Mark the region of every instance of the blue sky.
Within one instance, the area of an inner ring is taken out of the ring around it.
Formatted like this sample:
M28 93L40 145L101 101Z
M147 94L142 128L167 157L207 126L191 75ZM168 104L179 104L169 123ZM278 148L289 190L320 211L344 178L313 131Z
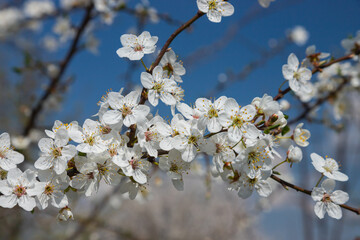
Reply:
M260 10L259 14L241 29L225 48L219 49L216 53L198 61L192 66L183 66L188 70L182 85L185 91L185 102L190 103L194 102L197 97L203 96L217 84L218 75L227 71L238 72L248 63L261 58L260 53L253 48L269 49L268 45L269 39L284 39L286 30L298 25L304 26L310 33L309 43L302 47L291 44L280 54L272 58L265 64L257 69L244 81L238 82L215 97L223 95L236 98L241 105L248 104L255 96L262 96L265 92L275 96L278 87L283 81L281 70L282 65L286 63L287 56L292 52L296 53L299 58L303 57L306 46L314 44L322 51L333 52L338 55L342 54L340 43L342 39L356 32L360 25L360 19L357 17L360 9L360 1L356 0L338 1L331 0L305 1L285 1L277 0L267 9L261 9L255 1L231 1L235 7L235 15L226 18L219 24L210 23L205 16L196 22L191 33L184 32L175 40L171 46L182 60L201 47L212 43L223 36L230 26L250 12ZM125 59L120 59L115 52L121 45L119 40L120 36L130 30L135 23L132 17L125 13L121 13L116 19L112 26L103 26L96 32L96 36L100 39L99 54L95 55L87 52L81 53L75 57L67 73L76 76L76 80L72 87L65 104L65 112L73 111L70 106L81 106L82 112L81 116L82 120L98 111L96 103L108 89L119 90L124 84L121 75L125 72L129 62ZM165 0L155 0L150 3L161 13L168 13L175 19L186 21L196 13L197 9L195 1L170 2ZM149 24L144 28L152 34L159 37L158 46L158 51L176 27L162 22L158 24ZM140 73L144 69L140 66L133 74L133 82L140 85ZM145 56L144 61L149 65L156 56ZM167 111L164 106L160 106L161 111ZM58 56L65 53L61 51Z
M298 25L305 26L311 37L305 46L289 45L280 53L250 74L245 81L237 82L214 97L224 95L235 98L242 105L249 104L254 97L260 97L265 93L275 95L279 86L283 81L281 66L286 63L288 55L293 51L301 60L304 56L306 47L315 44L320 51L334 53L336 57L344 53L340 45L341 40L360 29L360 0L275 0L268 9L262 9L255 0L246 1L229 1L236 7L234 16L224 18L220 24L210 23L205 15L194 24L191 32L184 32L170 45L182 61L200 47L214 43L225 34L230 26L241 19L252 11L259 12L252 20L242 27L226 47L217 50L216 53L198 61L192 66L183 65L187 70L187 74L183 78L182 86L185 91L185 102L189 104L194 102L196 98L205 96L209 90L216 85L219 74L229 71L237 73L248 63L261 58L258 49L269 49L268 45L269 39L284 39L286 30ZM82 52L76 55L66 73L67 76L76 76L75 81L66 97L63 108L60 112L54 115L54 120L77 120L81 125L86 118L95 114L98 110L97 103L108 89L118 90L124 86L122 75L129 65L129 61L118 57L115 52L121 45L120 36L135 26L135 21L129 14L120 13L112 26L101 26L96 32L96 36L100 39L99 54L95 55L88 52ZM175 1L165 0L152 0L151 4L161 13L168 13L173 18L184 22L191 18L197 11L196 0ZM159 37L158 50L177 27L161 22L157 24L147 24L144 29ZM133 73L133 83L140 85L140 75L143 70L139 62L139 67ZM148 55L144 59L148 66L155 59L155 55ZM65 53L66 47L58 53L50 56L57 59L61 58ZM169 114L168 108L160 103L159 110L165 114ZM313 139L321 141L322 134ZM282 229L278 229L280 236L284 237ZM301 231L297 228L296 233L300 235ZM130 1L133 6L138 1Z

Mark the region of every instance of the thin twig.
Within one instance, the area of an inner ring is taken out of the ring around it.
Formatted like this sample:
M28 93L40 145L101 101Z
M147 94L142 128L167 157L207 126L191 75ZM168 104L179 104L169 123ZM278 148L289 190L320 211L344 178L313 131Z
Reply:
M299 192L306 193L304 194L311 195L312 191L302 188L286 181L272 174L271 177L274 180L282 185L284 185L293 189ZM360 215L360 208L356 208L343 204L339 205L339 206L345 209L355 213L355 214Z
M352 59L354 55L355 54L351 53L349 54L344 56L330 61L321 65L316 67L312 70L312 74L314 74L321 71L325 68L330 66L336 63L341 62L343 61ZM273 98L276 101L280 99L286 94L291 91L290 87L289 87L284 90L279 90L278 94Z
M77 51L79 42L81 37L84 32L86 27L92 18L92 14L93 4L91 4L86 8L86 12L82 21L78 29L75 37L70 47L68 52L60 65L59 73L55 77L51 79L51 83L47 88L38 102L34 107L31 112L29 119L24 129L23 134L25 136L27 136L32 128L35 126L35 122L38 116L41 112L44 106L45 102L56 89L71 60Z

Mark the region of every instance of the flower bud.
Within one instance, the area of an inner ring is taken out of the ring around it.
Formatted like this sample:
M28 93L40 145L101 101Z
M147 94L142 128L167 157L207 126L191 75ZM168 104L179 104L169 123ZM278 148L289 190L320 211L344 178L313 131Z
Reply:
M289 149L288 147L287 156L288 160L293 163L296 163L301 161L303 157L302 152L302 151L299 147L295 146L295 147L292 145L290 145Z
M60 221L66 221L70 219L70 220L74 220L74 218L73 213L72 213L70 208L66 206L67 207L65 207L60 210L58 215L57 218Z

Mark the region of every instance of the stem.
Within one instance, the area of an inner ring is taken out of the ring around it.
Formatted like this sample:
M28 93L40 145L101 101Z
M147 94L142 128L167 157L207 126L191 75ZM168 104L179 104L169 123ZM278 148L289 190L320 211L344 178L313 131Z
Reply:
M148 70L148 69L145 64L142 58L141 61L141 62L144 67L147 72Z
M315 187L319 187L318 186L323 178L325 176L322 174L315 186Z
M274 170L279 166L286 162L287 162L288 159L286 158L285 160L279 163L272 168L272 170Z
M284 81L283 82L279 87L279 91L281 91L281 87L288 81L286 80Z

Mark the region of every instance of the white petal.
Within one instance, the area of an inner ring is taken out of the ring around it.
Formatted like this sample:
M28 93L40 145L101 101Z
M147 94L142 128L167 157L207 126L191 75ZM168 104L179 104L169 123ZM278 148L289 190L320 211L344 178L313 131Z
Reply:
M136 41L136 36L132 34L123 34L120 38L121 44L125 47L129 47L133 46L133 45Z
M122 115L120 111L116 110L110 110L104 113L106 114L103 115L103 119L106 124L116 124L122 122Z
M218 10L212 9L208 11L207 14L208 19L212 22L216 23L220 23L222 18L222 17L221 13Z
M147 178L145 174L139 169L136 169L134 172L133 179L134 177L134 180L141 184L145 184L147 182Z
M205 13L207 13L209 9L209 5L207 1L208 0L197 0L197 5L199 10Z
M245 186L241 186L239 191L238 194L239 197L245 199L251 196L252 192L253 192L253 188Z
M24 209L24 210L29 211L33 210L33 209L36 205L35 199L31 197L27 196L29 195L24 195L19 198L18 199L18 205Z
M327 204L326 210L329 216L336 219L341 219L342 217L342 212L340 206L335 204L331 202Z
M272 190L271 186L267 181L261 180L262 181L258 181L258 183L256 185L257 191L259 195L263 197L267 197L271 194Z
M17 198L15 194L13 194L6 196L4 195L0 196L0 206L4 208L13 208L17 203Z
M291 53L288 58L288 64L292 69L297 70L299 65L299 63L298 59L294 53Z
M340 204L338 205L346 203L349 199L349 195L345 192L340 190L337 190L332 193L330 199L331 197L331 200L336 204Z
M153 81L154 81L152 76L151 74L146 72L142 72L141 75L141 82L144 88L151 89L154 85Z
M179 191L183 191L184 189L184 183L182 179L172 179L173 186Z
M222 16L229 16L233 15L234 11L234 6L227 2L223 2L219 3L218 11L219 10L221 12Z
M182 159L186 162L190 162L195 158L197 151L196 147L192 144L188 144L188 146L187 146L182 154Z
M10 148L10 136L9 134L5 132L6 133L2 133L0 136L0 147Z
M51 168L53 164L53 157L49 156L43 156L39 158L34 164L35 168L42 170L45 170Z
M325 214L325 204L322 202L316 202L315 206L314 207L314 211L317 216L321 219L323 219Z

